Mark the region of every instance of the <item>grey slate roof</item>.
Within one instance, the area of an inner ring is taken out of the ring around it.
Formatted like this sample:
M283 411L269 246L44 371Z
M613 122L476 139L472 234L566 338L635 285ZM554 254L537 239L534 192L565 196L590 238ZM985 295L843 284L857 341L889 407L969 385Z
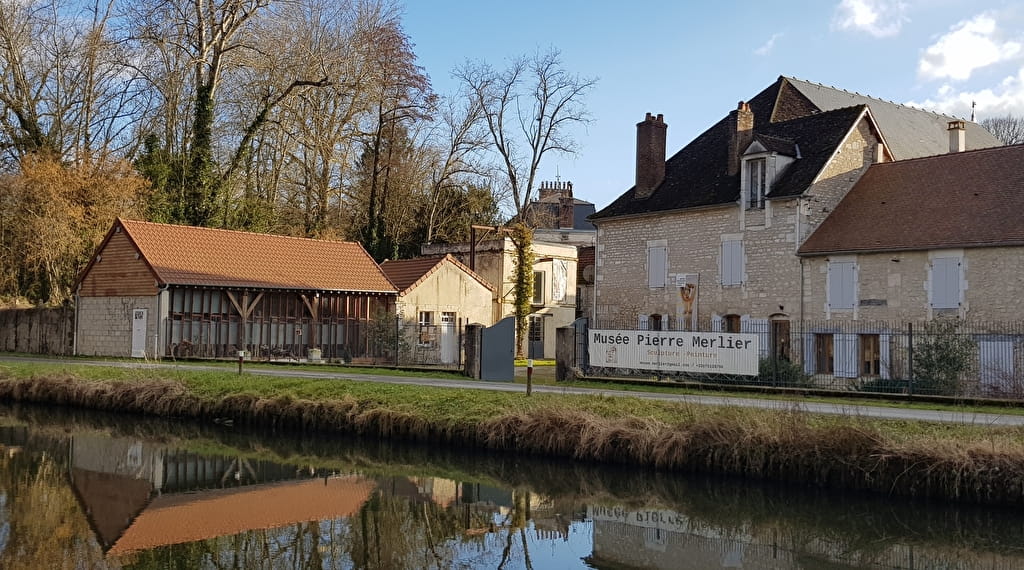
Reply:
M790 77L783 78L822 111L827 111L854 105L869 105L895 160L901 160L947 153L949 149L947 129L949 122L958 118L831 87ZM966 138L967 150L1001 146L1002 143L977 123L966 121Z

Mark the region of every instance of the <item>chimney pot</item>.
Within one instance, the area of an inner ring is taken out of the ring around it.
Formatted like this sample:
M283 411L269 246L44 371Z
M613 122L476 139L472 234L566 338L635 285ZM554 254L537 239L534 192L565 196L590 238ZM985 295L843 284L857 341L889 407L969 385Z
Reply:
M956 120L948 122L949 144L949 153L962 152L966 150L966 123L962 120Z
M729 114L730 124L727 175L734 176L740 173L740 156L753 141L754 117L748 103L740 101L736 110Z

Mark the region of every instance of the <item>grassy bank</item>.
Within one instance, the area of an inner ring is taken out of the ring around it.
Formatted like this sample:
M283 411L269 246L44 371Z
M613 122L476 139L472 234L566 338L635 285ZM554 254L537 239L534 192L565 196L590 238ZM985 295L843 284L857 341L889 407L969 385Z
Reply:
M498 450L651 466L669 470L708 472L896 494L957 499L974 502L1024 504L1024 430L813 415L789 410L758 410L711 407L623 398L511 393L447 389L353 381L273 378L215 372L50 366L38 364L13 364L0 368L0 399L70 405L106 410L223 421L322 432L349 432L370 436L425 441Z

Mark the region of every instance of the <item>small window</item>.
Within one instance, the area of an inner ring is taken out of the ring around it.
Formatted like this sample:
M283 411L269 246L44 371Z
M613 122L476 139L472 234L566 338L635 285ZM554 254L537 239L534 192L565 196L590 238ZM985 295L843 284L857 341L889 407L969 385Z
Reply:
M825 373L830 374L834 373L834 339L832 334L826 334L820 333L814 335L816 371L820 373Z
M648 286L651 288L664 288L666 283L667 259L667 247L663 246L653 246L648 248Z
M649 316L649 330L659 331L663 329L663 320L662 315L658 314L654 314Z
M545 300L544 281L544 273L541 271L535 271L534 274L533 304L538 305L543 305Z
M430 311L420 311L418 323L419 329L419 339L418 344L421 346L429 346L433 345L435 332L434 319L434 314Z
M766 167L766 158L756 158L747 161L747 184L750 208L762 208L764 205L764 199L767 192Z
M878 334L860 334L860 352L861 374L867 376L878 376L880 373L881 350L880 352L880 339Z
M741 328L742 320L740 315L730 314L723 317L724 332L737 333L741 332Z
M724 286L734 286L742 284L744 271L743 262L743 246L742 241L738 240L722 241L721 250L721 284Z

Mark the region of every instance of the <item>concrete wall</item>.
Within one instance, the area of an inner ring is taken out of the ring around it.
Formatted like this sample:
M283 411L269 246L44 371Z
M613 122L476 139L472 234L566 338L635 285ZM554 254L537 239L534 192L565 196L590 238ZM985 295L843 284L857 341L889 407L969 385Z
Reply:
M739 202L714 207L600 220L598 227L594 327L627 328L636 326L638 314L668 314L672 328L681 328L675 322L683 316L683 305L675 277L690 274L699 274L698 316L703 320L715 315L737 314L760 318L779 316L800 319L800 259L794 254L799 245L825 218L872 162L878 140L867 122L862 120L842 144L836 155L802 197L769 200L763 209L747 209L742 194ZM721 248L725 240L742 240L744 252L744 276L742 285L723 286L720 278ZM667 247L667 285L660 288L648 288L647 248L654 246Z
M145 296L141 297L80 297L78 301L78 317L76 354L87 356L101 356L130 357L132 336L132 310L139 308L148 309L146 354L148 358L154 358L153 349L154 338L158 335L159 323L163 321L158 311L158 296Z
M74 307L70 305L53 308L14 308L0 310L0 351L9 352L21 352L39 354L71 354L73 347Z
M842 257L855 261L857 272L857 304L853 310L829 311L827 304L827 270L829 255L806 258L805 286L807 318L811 320L823 319L842 320L920 320L941 316L929 308L929 251L923 251L861 254ZM962 256L962 304L960 309L941 312L945 315L980 321L1003 321L1019 319L1024 313L1024 247L995 247L943 250L945 254Z

